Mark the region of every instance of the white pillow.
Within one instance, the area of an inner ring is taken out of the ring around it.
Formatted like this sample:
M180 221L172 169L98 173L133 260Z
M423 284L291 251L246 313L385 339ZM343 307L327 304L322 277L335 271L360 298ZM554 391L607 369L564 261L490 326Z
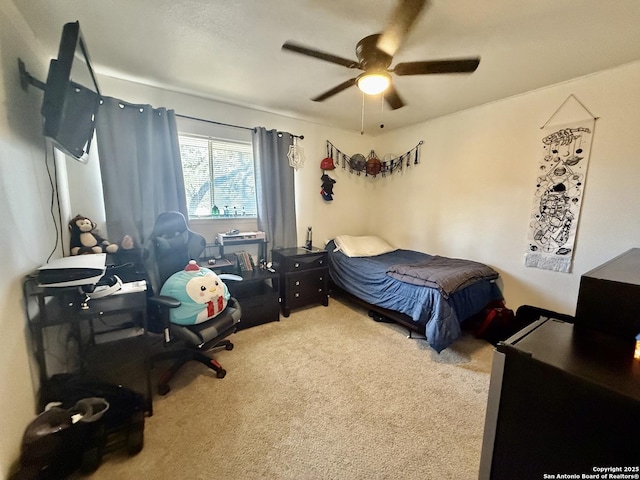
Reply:
M349 257L363 257L374 256L390 252L397 250L379 237L375 236L361 236L339 235L334 238L337 249Z

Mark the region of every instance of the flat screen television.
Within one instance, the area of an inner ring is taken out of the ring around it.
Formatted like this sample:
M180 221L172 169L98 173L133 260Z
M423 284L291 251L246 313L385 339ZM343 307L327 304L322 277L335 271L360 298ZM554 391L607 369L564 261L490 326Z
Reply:
M67 154L81 161L86 162L93 135L101 97L100 91L90 61L88 51L80 30L79 21L64 24L57 59L51 59L41 111L43 118L43 132L56 146Z

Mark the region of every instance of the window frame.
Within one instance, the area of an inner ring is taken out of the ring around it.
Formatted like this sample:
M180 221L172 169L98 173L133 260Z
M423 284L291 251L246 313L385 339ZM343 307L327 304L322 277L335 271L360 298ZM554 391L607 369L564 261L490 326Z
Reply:
M255 213L234 215L233 213L223 215L223 206L220 206L220 215L216 216L210 211L205 215L199 215L188 212L189 220L212 220L216 221L225 220L237 220L241 219L252 220L257 220L258 204L255 165L253 162L253 150L251 141L234 138L226 138L221 136L205 135L187 132L178 132L178 140L181 157L181 163L183 179L185 178L185 170L182 158L182 139L207 142L207 154L211 204L210 209L215 205L215 194L213 193L215 188L215 145L224 147L232 152L237 152L243 155L249 154L251 157L251 176L253 180L253 192L254 196L253 205L255 205ZM189 211L190 198L188 196L187 188L185 188L186 202ZM240 145L243 148L227 148Z

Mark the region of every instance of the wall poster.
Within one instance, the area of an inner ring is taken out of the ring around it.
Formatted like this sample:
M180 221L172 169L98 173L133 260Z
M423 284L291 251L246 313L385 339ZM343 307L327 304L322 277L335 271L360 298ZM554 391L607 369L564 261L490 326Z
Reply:
M585 184L595 118L583 121L573 122L569 125L544 127L541 142L540 160L528 232L528 250L525 256L525 266L533 267L567 273L571 271L574 245Z

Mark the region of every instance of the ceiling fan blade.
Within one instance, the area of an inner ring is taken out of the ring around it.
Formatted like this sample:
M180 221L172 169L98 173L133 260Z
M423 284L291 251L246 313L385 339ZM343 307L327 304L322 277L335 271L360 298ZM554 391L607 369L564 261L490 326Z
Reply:
M394 85L390 85L384 93L385 100L392 110L395 110L403 107L405 104L393 86Z
M411 28L425 7L430 3L429 0L399 0L397 6L392 14L389 22L380 37L377 43L377 48L390 56L394 56L404 42Z
M334 95L356 84L356 77L346 81L333 88L314 98L311 99L314 101L321 102Z
M393 70L397 75L410 75L433 74L460 73L471 73L476 70L480 62L480 57L472 58L451 60L424 61L401 63L395 66Z
M324 52L299 45L292 42L285 42L281 48L290 51L322 60L350 68L358 68L358 62Z

